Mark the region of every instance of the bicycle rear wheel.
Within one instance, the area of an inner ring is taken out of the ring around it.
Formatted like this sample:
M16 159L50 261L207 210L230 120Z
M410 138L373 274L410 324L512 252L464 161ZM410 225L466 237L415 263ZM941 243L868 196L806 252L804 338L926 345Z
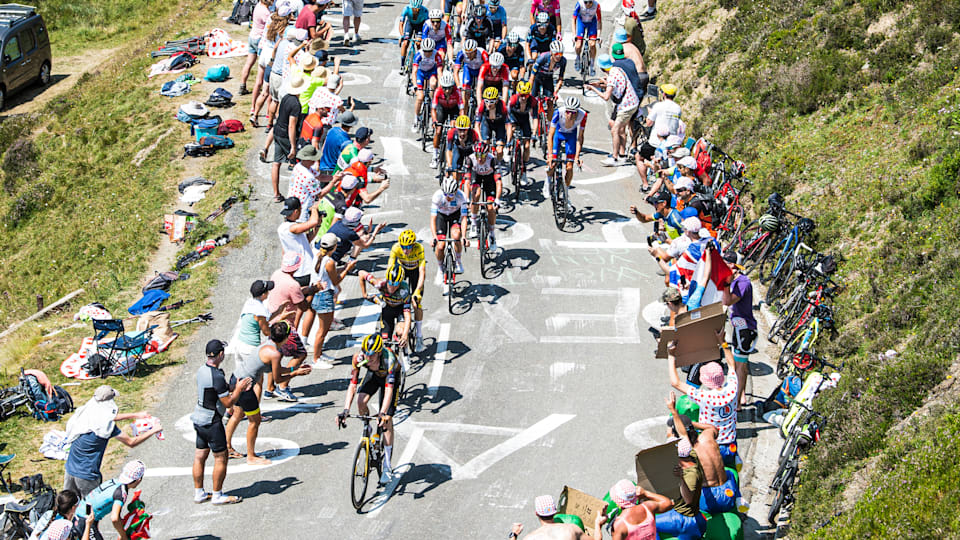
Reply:
M792 261L788 264L784 264L780 271L770 278L765 296L765 301L768 306L772 305L779 299L791 277L793 274L793 266Z
M741 206L735 204L730 210L719 234L719 239L723 245L732 242L735 238L739 230L742 225L745 212Z
M566 209L565 186L563 175L564 167L562 163L559 163L554 173L552 189L551 188L555 222L558 228L562 231L566 223L567 219Z
M511 151L511 179L513 187L515 200L516 204L519 204L521 195L520 190L522 150L522 146L517 138L515 136Z
M432 139L429 136L431 120L430 113L430 103L428 95L429 93L426 89L424 99L421 106L420 117L421 150L425 152L427 151L428 142L432 143ZM425 87L429 88L429 82L425 83Z
M481 274L482 277L486 278L485 265L489 247L488 242L489 227L485 213L486 212L481 212L477 219L478 219L478 236L479 262Z
M784 473L784 477L780 483L780 485L777 489L775 498L768 513L768 522L772 525L776 525L781 509L792 501L792 490L793 484L799 465L798 461L793 460L787 469Z
M453 248L448 246L444 261L444 278L446 288L447 287L448 307L449 313L454 314L453 307L454 303L453 299L455 278L455 258L453 254Z
M547 136L549 119L545 110L539 113L538 112L539 118L538 127L539 125L539 144L542 152L543 160L546 161L548 149L547 148Z
M357 446L355 451L351 476L351 499L353 506L356 510L360 509L364 501L369 479L369 439L363 438Z

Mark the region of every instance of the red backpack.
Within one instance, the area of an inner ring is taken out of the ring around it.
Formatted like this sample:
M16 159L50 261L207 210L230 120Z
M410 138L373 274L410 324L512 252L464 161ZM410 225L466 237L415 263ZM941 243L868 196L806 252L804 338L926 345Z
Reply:
M219 135L224 135L237 132L244 131L244 126L242 122L238 120L234 119L229 119L224 121L218 126L217 133Z
M710 175L712 164L712 159L709 153L709 143L704 138L700 138L694 145L692 149L691 154L697 162L698 170Z

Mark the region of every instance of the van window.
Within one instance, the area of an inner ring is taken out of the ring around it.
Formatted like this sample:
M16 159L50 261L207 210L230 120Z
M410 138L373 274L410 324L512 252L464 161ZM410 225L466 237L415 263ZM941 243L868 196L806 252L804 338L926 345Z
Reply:
M22 40L21 49L24 53L28 53L32 51L35 47L36 43L31 29L27 28L22 31L19 35L20 39Z
M18 39L17 37L12 37L6 44L3 51L4 56L9 57L9 62L11 63L16 61L21 58L21 51Z
M40 46L45 46L49 42L47 36L44 24L40 24L35 27L37 40Z

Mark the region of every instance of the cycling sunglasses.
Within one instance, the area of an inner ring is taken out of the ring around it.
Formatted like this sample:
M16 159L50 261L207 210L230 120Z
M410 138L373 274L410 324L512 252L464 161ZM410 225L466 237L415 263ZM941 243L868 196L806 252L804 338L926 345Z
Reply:
M400 246L403 251L409 251L413 249L414 247L414 245L412 244L408 246Z
M389 281L389 280L385 283L389 286L395 287L399 287L401 285L402 281Z

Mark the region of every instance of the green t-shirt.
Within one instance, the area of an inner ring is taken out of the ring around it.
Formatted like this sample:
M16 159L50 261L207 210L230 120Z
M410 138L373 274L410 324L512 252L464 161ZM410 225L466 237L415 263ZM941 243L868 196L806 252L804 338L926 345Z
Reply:
M324 215L319 225L316 236L317 242L329 230L333 223L336 210L329 195L321 200L318 208L320 213Z
M351 162L359 154L359 149L355 143L351 143L346 147L344 148L339 157L336 166L335 173L348 168Z
M694 506L688 505L681 496L674 500L674 509L680 514L685 516L694 517L699 510L699 501L700 493L704 480L704 473L695 452L691 452L691 456L696 460L696 466L683 468L681 474L681 480L694 495Z

